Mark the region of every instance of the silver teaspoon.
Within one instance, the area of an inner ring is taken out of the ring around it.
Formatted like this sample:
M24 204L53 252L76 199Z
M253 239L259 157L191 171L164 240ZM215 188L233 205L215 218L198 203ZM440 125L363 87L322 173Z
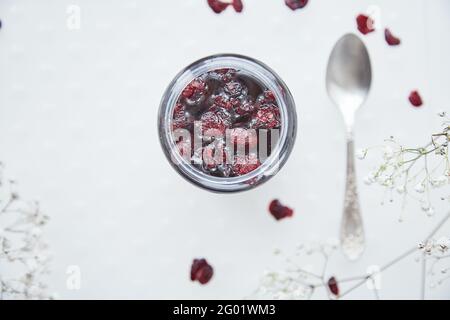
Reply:
M365 239L357 188L354 161L354 148L353 127L356 112L366 99L371 85L371 64L367 49L362 41L355 34L346 34L337 41L330 55L327 68L326 80L326 84L328 95L334 103L340 110L347 129L347 164L345 198L343 216L341 224L340 239L341 247L345 256L351 260L357 260L364 250L365 244Z

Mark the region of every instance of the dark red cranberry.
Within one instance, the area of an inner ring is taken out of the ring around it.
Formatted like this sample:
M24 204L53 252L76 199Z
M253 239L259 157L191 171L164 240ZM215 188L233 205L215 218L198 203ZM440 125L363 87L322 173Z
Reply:
M242 128L233 128L229 130L227 139L231 139L231 144L235 145L233 146L239 145L243 145L247 148L251 149L256 147L258 142L257 133L255 130L248 129Z
M274 199L269 205L269 211L273 216L276 220L280 220L284 218L293 216L293 210L290 208L283 205L278 201L280 200Z
M374 31L374 22L372 18L366 15L361 14L359 15L358 15L356 19L357 25L358 30L363 34L365 35L369 33Z
M197 281L202 284L204 285L210 281L212 277L214 272L212 266L208 264L208 262L204 259L194 259L194 260L191 267L191 271L190 275L191 281Z
M231 100L228 96L224 94L220 94L220 95L213 96L213 103L215 106L223 108L230 111L232 109L233 105Z
M193 119L186 111L186 110L185 106L179 103L174 107L173 117L172 130L174 130L182 128L187 128L192 124L193 120Z
M337 280L336 281L335 277L331 277L327 282L328 288L333 295L338 296L339 294L339 288Z
M240 82L236 81L232 81L227 83L226 83L224 87L224 92L229 95L229 96L234 98L238 97L242 95L246 95L246 90Z
M250 155L240 156L236 156L233 163L232 170L234 176L239 176L244 175L253 171L259 167L261 165L256 154L248 154Z
M207 0L208 4L213 11L218 14L225 10L228 7L229 3L226 3L219 0Z
M266 90L261 94L259 95L257 99L257 103L261 105L265 104L274 103L276 100L274 95L272 91L270 90Z
M250 123L250 127L254 129L270 129L279 128L281 124L279 107L274 104L268 104L260 107L254 116Z
M422 106L423 102L421 97L418 91L415 90L411 92L409 96L409 100L412 105L416 107L418 107Z
M210 144L203 148L202 153L203 161L203 165L204 169L205 169L211 173L214 173L218 166L227 162L226 153L225 143L221 139L217 139L210 143Z
M186 103L190 105L195 105L200 103L204 101L205 100L208 87L203 79L197 78L193 80L183 89L182 94L181 94L183 98L185 98Z
M241 11L242 13L243 8L243 4L241 0L233 0L233 1L232 5L235 11L240 13Z
M258 104L251 100L239 101L241 100L236 100L236 103L233 103L233 109L238 116L246 116L251 114L258 109Z
M202 133L204 134L209 132L212 133L212 129L218 130L218 131L223 137L226 130L232 126L232 117L230 113L226 109L218 107L211 107L210 110L202 114L201 117Z
M285 3L290 9L295 10L302 8L306 6L308 2L308 0L285 0Z
M401 42L401 40L397 37L394 36L389 29L386 28L385 31L385 39L387 43L391 46L395 46L400 44Z

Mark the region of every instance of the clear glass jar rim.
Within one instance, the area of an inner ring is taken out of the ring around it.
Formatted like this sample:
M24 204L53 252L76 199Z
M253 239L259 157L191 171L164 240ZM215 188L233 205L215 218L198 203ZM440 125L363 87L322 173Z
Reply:
M294 141L287 141L287 139L295 140L296 132L296 120L295 103L286 85L274 71L262 62L246 56L234 54L217 54L203 58L192 63L182 70L169 85L164 94L160 107L160 114L158 127L162 146L169 161L189 180L207 189L215 191L241 191L244 187L234 190L234 187L247 183L262 175L270 177L278 171L287 159L292 148ZM221 68L234 68L248 73L256 78L274 93L279 107L282 125L278 142L274 151L258 168L244 175L235 177L215 177L202 172L184 159L178 152L172 152L176 146L172 137L171 125L173 109L181 92L188 83L196 77L208 71ZM282 154L283 148L287 142L292 146L286 150L289 154Z

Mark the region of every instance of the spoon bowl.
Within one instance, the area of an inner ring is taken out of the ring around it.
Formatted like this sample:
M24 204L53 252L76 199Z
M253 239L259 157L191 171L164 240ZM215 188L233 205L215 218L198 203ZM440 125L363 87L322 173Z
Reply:
M328 64L326 78L326 85L328 93L331 99L341 111L347 128L352 128L354 121L354 116L357 110L365 101L370 90L372 75L369 55L366 47L359 37L353 34L346 34L338 40L331 53Z

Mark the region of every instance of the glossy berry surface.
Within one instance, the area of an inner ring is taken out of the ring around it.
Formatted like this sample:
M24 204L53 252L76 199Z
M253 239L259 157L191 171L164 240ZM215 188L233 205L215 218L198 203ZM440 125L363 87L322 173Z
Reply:
M182 135L192 137L186 141L175 141L179 153L184 157L190 153L192 165L202 172L216 177L232 177L245 175L256 169L262 164L257 155L259 150L267 151L270 155L272 141L268 141L271 136L271 129L279 130L282 126L280 112L275 95L269 90L257 79L250 75L239 70L227 68L220 68L211 70L191 80L181 91L172 114L172 130L183 129L187 131ZM258 140L261 129L267 131L266 138Z

